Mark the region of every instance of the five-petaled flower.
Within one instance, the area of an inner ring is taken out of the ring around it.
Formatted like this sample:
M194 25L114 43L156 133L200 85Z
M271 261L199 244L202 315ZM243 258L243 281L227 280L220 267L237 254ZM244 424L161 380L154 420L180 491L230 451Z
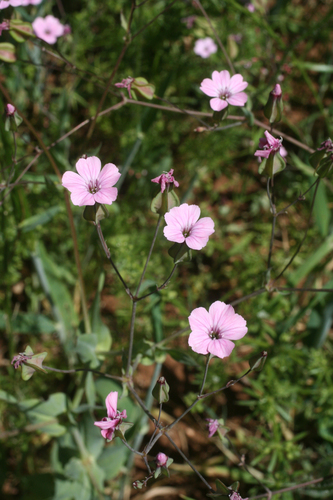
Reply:
M259 147L260 149L256 151L254 155L261 158L268 158L271 154L275 155L278 151L281 156L286 156L287 153L284 147L281 152L282 144L282 139L278 139L273 137L268 131L264 131L265 137L259 140Z
M38 17L33 21L32 25L34 32L36 36L49 44L53 44L56 43L57 39L64 34L64 27L56 17L49 15L44 18Z
M220 425L219 421L216 419L208 419L210 418L206 419L208 423L207 425L208 429L208 433L209 437L212 437L216 432Z
M168 184L172 184L176 187L179 187L179 183L177 182L173 176L174 169L172 169L168 172L164 172L159 176L151 180L151 182L158 183L160 184L161 188L161 193L163 193L165 189Z
M62 178L62 185L71 192L71 199L74 205L83 206L87 205L91 206L97 203L111 205L116 199L118 193L117 188L113 187L119 179L121 174L116 166L111 163L106 164L101 171L101 161L96 156L86 158L80 158L76 164L77 173L70 171L65 172Z
M192 311L189 320L191 331L188 342L190 347L196 352L200 354L207 354L209 353L222 359L230 355L235 345L231 340L238 340L245 336L247 332L246 321L242 316L236 314L232 306L220 301L216 301L210 306L209 311L202 307L197 308Z
M110 441L113 439L115 431L117 430L122 422L122 420L127 418L126 410L121 411L117 410L117 406L118 392L114 391L115 392L110 392L105 401L107 412L107 417L103 417L101 421L94 422L94 424L101 429L101 433L104 438Z
M217 52L217 46L213 40L212 38L208 37L206 38L197 40L195 43L194 49L194 53L199 56L203 58L207 58L212 54Z
M228 104L236 106L244 106L247 101L247 95L243 90L248 86L247 82L243 81L243 77L239 74L236 74L231 77L227 69L220 72L216 71L212 72L212 79L207 78L202 81L200 89L208 96L213 97L210 101L210 105L213 110L219 112L226 108Z
M209 236L214 233L214 221L209 217L205 217L199 220L200 214L200 208L195 205L189 205L185 203L178 207L174 207L164 215L167 225L164 229L164 236L170 241L178 243L183 243L185 242L188 247L194 250L201 250L208 242Z

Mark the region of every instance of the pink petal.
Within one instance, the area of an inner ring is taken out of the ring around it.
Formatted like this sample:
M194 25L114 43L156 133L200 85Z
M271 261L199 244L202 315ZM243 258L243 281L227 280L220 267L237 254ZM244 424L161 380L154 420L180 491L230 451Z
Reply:
M186 238L186 243L189 248L195 250L200 250L206 246L208 242L208 237L206 238L200 237L196 237L193 235L190 236Z
M106 398L105 402L107 411L107 414L109 418L115 418L117 414L117 406L118 392L116 391L111 391Z
M244 90L248 85L248 83L244 81L242 75L238 74L231 76L229 88L232 93L234 94Z
M114 419L116 420L112 420L98 421L94 422L94 425L104 430L107 429L112 429L116 427L119 423L118 419Z
M215 111L220 111L227 107L228 103L226 100L223 100L219 98L215 98L210 100L210 104L211 108Z
M87 190L85 181L81 176L76 173L71 171L68 171L63 174L62 181L62 185L70 191L73 191L77 189L84 188Z
M103 188L101 189L93 195L96 202L103 204L111 205L113 201L116 201L118 192L117 188L112 188L112 187L107 189Z
M79 206L91 206L95 204L94 195L85 189L79 190L77 189L71 193L71 199L73 204Z
M102 188L106 187L110 187L114 186L119 179L121 175L118 168L113 164L111 163L107 163L103 168L99 174L98 179L99 182Z
M244 92L240 92L240 93L235 94L230 97L227 98L227 102L228 101L230 105L239 106L244 106L244 105L247 101L248 97Z
M188 318L190 326L192 332L199 333L204 333L207 337L211 329L212 324L210 316L207 310L202 307L200 307L193 310Z
M211 339L209 338L207 334L196 334L192 332L189 337L188 342L189 346L191 347L193 351L198 353L201 354L208 354L208 346L210 342Z
M76 169L79 174L88 182L97 180L101 169L101 162L98 157L93 156L86 159L82 158L77 161L76 165Z
M201 83L200 90L210 97L216 97L218 94L219 93L217 85L210 79L206 78Z
M273 136L266 130L264 133L267 140L268 145L272 147L275 147L278 140Z
M254 154L254 156L266 158L270 157L269 156L271 151L269 150L257 150Z
M180 243L183 243L185 240L185 238L181 230L181 229L168 226L166 226L163 230L164 235L168 241Z
M212 80L216 87L219 88L220 86L221 81L220 77L220 73L218 71L214 71L212 74Z
M222 358L226 357L230 355L235 345L234 343L228 340L222 339L212 339L209 344L208 347L208 352L222 359Z
M185 203L181 205L178 208L182 210L183 212L179 211L179 212L184 214L184 221L188 228L189 227L193 227L197 222L200 216L200 210L199 206L195 205L189 205Z
M225 70L224 70L219 73L219 79L220 85L224 88L229 88L230 82L230 76L229 71Z

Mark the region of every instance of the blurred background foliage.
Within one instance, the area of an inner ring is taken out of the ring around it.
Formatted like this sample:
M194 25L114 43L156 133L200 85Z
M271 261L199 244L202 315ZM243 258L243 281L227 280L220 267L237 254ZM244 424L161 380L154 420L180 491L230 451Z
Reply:
M9 361L29 344L35 352L47 351L46 365L62 369L85 366L119 376L127 348L131 304L100 248L95 228L82 218L82 207L72 207L93 333L84 331L73 246L62 188L48 159L44 154L17 180L38 150L36 138L24 123L16 134L17 158L14 175L8 186L14 143L2 120L0 127L1 190L1 225L0 398L1 423L0 474L3 499L42 500L88 500L112 498L145 498L144 493L130 490L131 481L145 477L143 463L132 459L118 439L106 446L93 422L104 414L104 399L111 390L122 390L115 382L90 374L36 373L29 382L23 382ZM117 266L132 290L137 285L157 219L148 207L158 188L149 180L174 167L180 200L200 205L202 214L214 218L216 231L203 251L195 252L191 263L182 265L168 287L138 304L134 352L142 354L134 379L138 391L155 413L150 384L162 372L171 387L170 402L163 407L162 422L169 423L195 399L205 360L189 351L186 335L167 341L171 333L188 326L188 316L194 307L208 307L215 300L232 302L263 287L267 281L267 261L272 219L266 192L266 179L258 174L258 162L253 155L264 132L249 122L226 130L199 133L194 130L201 124L194 116L129 104L98 118L92 137L87 141L87 125L50 149L60 172L71 169L82 154L99 156L103 163L114 162L122 171L117 202L110 207L110 218L102 221L103 231ZM217 477L228 484L240 479L243 497L264 492L259 482L274 490L332 473L333 431L332 337L333 293L271 291L241 302L235 309L247 319L249 332L227 360L214 359L208 373L206 389L215 390L247 370L249 357L266 349L269 356L263 371L245 378L241 383L199 404L173 431L172 437L212 485ZM277 128L314 149L332 133L332 1L256 0L253 14L237 0L201 1L237 70L249 84L247 109L263 122L262 108L277 81L283 88L284 117ZM4 31L1 38L16 45L17 63L1 65L1 83L48 146L95 113L124 43L121 15L128 20L131 2L121 0L44 1L38 6L2 9L2 19L11 17L29 21L51 13L70 25L73 32L50 47L35 39L18 44ZM210 26L193 1L150 0L134 11L131 33L136 34L161 12L157 19L131 41L113 83L129 76L142 76L156 86L156 104L209 112L209 99L198 89L203 78L229 67L220 51L205 60L193 54L195 40L213 35ZM333 288L332 182L321 181L305 245L277 284L288 287ZM312 192L278 218L270 276L276 277L294 253L308 225ZM315 181L307 151L285 140L288 166L274 179L277 211L291 203ZM159 479L154 497L204 499L206 488L163 438L151 453L162 451L175 458L170 479ZM167 253L169 245L160 232L143 287L164 283L173 265ZM125 435L132 446L144 442L153 430L127 394L119 403L135 426ZM332 498L332 484L327 483L277 495L275 499ZM206 418L223 418L230 430L226 438L207 439ZM111 84L103 110L121 101L121 92ZM237 465L243 453L251 475ZM184 17L196 15L192 28L187 28ZM231 113L243 117L242 108L233 108Z

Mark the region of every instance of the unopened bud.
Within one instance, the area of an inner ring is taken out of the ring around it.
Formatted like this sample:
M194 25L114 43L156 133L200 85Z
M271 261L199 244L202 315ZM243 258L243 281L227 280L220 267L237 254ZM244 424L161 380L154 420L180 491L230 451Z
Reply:
M160 454L159 452L155 458L155 462L157 467L166 467L169 457L163 453L161 451Z
M167 402L169 399L169 386L164 377L160 377L157 381L155 386L152 392L153 397L161 404Z
M269 120L271 124L275 123L281 120L283 108L282 95L282 90L280 85L276 84L273 90L270 92L268 100L264 108L264 113L265 117Z
M250 368L253 372L254 371L260 372L262 370L267 358L267 353L266 351L262 351L259 358L256 356L253 357L249 359Z
M319 148L311 155L309 160L311 164L320 178L327 177L330 173L332 169L333 163L333 141L329 138L321 144L321 147Z

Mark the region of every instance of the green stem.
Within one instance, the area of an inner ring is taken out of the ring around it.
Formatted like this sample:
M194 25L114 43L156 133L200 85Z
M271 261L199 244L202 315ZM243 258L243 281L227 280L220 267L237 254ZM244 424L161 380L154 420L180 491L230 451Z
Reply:
M155 231L151 245L147 258L141 277L136 291L136 297L138 296L140 288L142 284L147 268L149 261L151 257L154 246L157 236L162 217L163 216L159 215Z

